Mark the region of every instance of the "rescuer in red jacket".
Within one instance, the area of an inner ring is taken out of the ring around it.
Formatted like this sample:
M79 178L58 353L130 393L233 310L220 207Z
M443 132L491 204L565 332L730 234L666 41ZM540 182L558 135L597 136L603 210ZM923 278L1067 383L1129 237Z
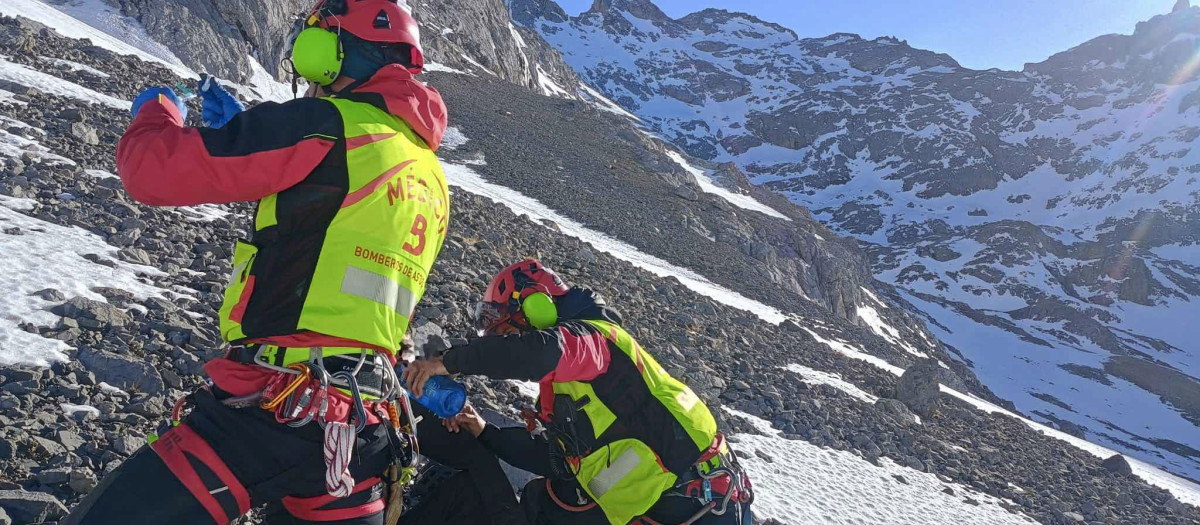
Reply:
M214 127L186 127L186 107L169 88L152 88L134 101L134 119L117 150L118 171L130 196L146 205L171 206L258 201L252 239L236 244L232 274L220 314L221 334L232 350L204 367L212 384L177 403L172 425L106 477L63 524L223 524L265 503L268 523L384 524L386 501L396 501L400 457L413 458L412 428L400 422L407 409L432 419L420 406L407 407L392 365L443 239L449 215L448 191L435 152L447 127L447 112L439 92L413 79L424 63L416 21L393 0L322 0L298 22L290 56L295 73L311 82L305 97L282 104L264 103L245 111L209 79L201 90L206 99L204 120ZM512 490L493 481L486 486L504 488L486 496L496 517L516 507ZM471 474L504 478L495 460ZM454 457L437 459L457 467ZM386 508L392 520L400 507Z

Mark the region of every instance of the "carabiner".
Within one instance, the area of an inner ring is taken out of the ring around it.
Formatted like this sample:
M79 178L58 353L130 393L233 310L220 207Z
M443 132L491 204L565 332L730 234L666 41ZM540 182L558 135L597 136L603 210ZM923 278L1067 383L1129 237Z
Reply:
M361 433L367 425L367 412L356 378L348 371L343 370L332 375L333 380L340 380L345 382L351 392L352 407L354 411L356 433Z
M318 424L323 428L325 427L324 417L327 411L328 405L328 391L330 380L329 375L325 369L318 363L310 362L306 364L310 370L310 375L315 375L318 381L318 385L311 397L305 404L305 408L304 417L299 420L288 422L289 426L298 428L308 424L319 416ZM310 391L314 390L310 386Z
M287 366L288 369L295 370L298 375L274 398L269 400L264 399L260 408L273 411L286 401L290 395L309 380L311 373L307 365L300 363L295 363Z

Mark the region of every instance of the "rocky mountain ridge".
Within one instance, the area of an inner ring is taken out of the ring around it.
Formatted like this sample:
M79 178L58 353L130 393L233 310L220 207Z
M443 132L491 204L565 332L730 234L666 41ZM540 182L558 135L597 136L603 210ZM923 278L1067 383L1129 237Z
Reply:
M898 38L864 39L850 33L803 39L787 29L746 14L710 9L672 20L648 0L601 0L577 17L569 17L551 0L512 0L518 22L540 32L588 84L639 117L653 132L699 158L736 165L753 184L770 188L813 211L814 217L837 232L855 237L872 257L872 272L922 313L937 336L993 390L1037 417L1193 476L1200 475L1198 353L1186 321L1200 316L1200 184L1194 120L1200 95L1195 59L1200 28L1200 9L1184 6L1138 25L1132 35L1106 35L1018 71L967 70L947 55L914 48Z
M234 0L204 0L199 2L176 0L105 0L120 8L121 13L141 23L151 37L168 45L173 53L187 66L244 84L260 69L284 80L287 70L283 63L287 36L300 15L315 4L314 0L253 0L249 2ZM576 97L579 90L579 79L550 46L528 29L512 24L508 9L503 0L471 0L450 3L438 2L402 2L423 27L422 41L428 60L441 66L493 75L548 95ZM55 0L65 4L70 0Z

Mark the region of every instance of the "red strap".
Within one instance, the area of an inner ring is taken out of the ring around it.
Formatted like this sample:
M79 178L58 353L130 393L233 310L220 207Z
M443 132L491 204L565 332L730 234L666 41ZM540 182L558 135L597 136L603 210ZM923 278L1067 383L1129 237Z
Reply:
M719 455L725 443L725 436L722 434L717 434L714 439L712 445L704 451L697 462L697 464L706 463Z
M283 497L282 502L285 508L292 516L301 520L319 522L327 522L347 520L358 518L381 512L385 509L386 503L382 498L359 506L331 509L324 509L320 508L339 499L326 493L319 496L304 498L289 496ZM353 489L352 494L360 493L382 482L381 478L375 477L359 482Z
M239 515L247 513L250 509L250 497L246 490L215 452L203 439L185 424L181 424L168 431L150 446L159 456L170 470L185 486L209 513L218 524L226 524L231 520L211 491L220 489L223 487L207 487L188 459L189 454L211 469L234 497L238 506Z
M255 285L256 276L250 275L247 279L238 301L232 309L230 315L230 319L237 323L243 323L245 312L254 289Z
M732 478L727 474L710 479L711 485L711 489L713 493L723 495L728 494L730 490L734 491L734 499L736 500L740 492L738 488L732 486ZM699 479L689 482L685 487L684 494L690 497L702 498L704 496L703 483L703 479Z

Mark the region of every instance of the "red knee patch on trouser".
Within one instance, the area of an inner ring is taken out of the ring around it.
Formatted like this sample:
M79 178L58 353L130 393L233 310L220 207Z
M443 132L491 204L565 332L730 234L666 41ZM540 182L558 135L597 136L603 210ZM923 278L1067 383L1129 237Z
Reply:
M250 497L247 491L207 442L185 424L180 424L166 433L150 446L164 462L169 469L209 513L216 523L223 525L250 510ZM221 495L226 492L232 496L238 514L230 516L220 498L229 498ZM197 471L197 463L205 468L207 472Z
M290 515L301 520L316 522L329 522L347 520L368 516L384 511L386 505L381 491L377 494L367 493L378 486L382 488L382 480L376 476L355 484L351 496L340 499L327 494L314 497L304 498L289 496L283 498L281 502Z

